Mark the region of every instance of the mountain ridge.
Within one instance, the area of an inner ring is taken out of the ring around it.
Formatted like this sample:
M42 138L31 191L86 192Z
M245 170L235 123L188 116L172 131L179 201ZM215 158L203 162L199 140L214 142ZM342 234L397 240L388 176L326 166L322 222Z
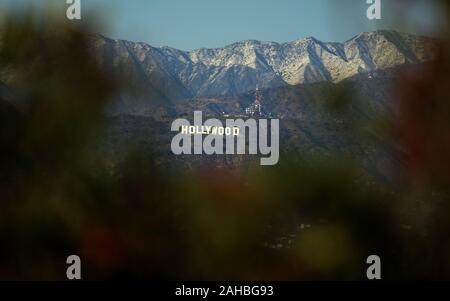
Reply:
M133 111L145 110L149 98L158 98L160 103L168 102L177 103L184 102L199 97L218 97L243 94L254 90L257 85L263 89L283 86L326 81L339 82L358 74L395 67L400 65L421 63L432 59L436 43L435 39L395 31L379 30L371 32L363 32L344 42L323 42L313 37L309 37L284 43L248 40L233 43L221 48L202 48L191 51L183 51L168 46L154 47L146 43L110 39L100 35L94 37L93 44L100 62L104 67L125 75L143 90L150 89L155 90L152 97L147 95L142 99L135 95L123 96L117 109L119 111L133 102L138 103Z

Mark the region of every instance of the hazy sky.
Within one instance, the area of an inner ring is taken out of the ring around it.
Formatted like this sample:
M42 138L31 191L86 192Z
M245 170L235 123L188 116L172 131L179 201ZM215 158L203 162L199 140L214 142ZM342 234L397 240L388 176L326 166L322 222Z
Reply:
M437 0L382 0L382 21L369 21L366 16L367 7L366 0L81 0L83 9L82 17L86 20L100 18L105 25L101 33L111 37L146 42L155 46L166 45L185 50L207 47L220 47L238 41L248 39L282 42L290 41L308 36L313 36L324 41L344 41L361 32L379 29L395 29L415 33L431 35L441 20ZM24 9L32 4L41 9L47 3L59 3L58 11L65 17L65 0L0 0L0 9L9 8Z

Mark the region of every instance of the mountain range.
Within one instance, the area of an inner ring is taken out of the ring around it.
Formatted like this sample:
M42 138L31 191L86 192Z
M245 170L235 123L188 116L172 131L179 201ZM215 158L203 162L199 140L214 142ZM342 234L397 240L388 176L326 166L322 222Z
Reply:
M108 71L127 79L126 87L110 109L111 114L126 114L145 115L174 113L174 105L202 98L221 98L240 95L253 91L257 85L262 89L322 82L330 82L337 83L357 75L391 68L407 64L416 64L428 61L433 58L435 43L434 39L394 31L381 30L372 32L364 32L343 43L333 42L323 42L311 37L301 39L286 43L266 42L251 40L239 42L220 48L208 49L204 48L192 51L184 51L169 47L153 47L145 43L110 39L96 34L92 39L92 45L99 62Z
M199 165L239 166L249 161L239 156L202 156L174 157L170 152L171 133L170 124L177 117L191 118L194 110L202 110L205 116L221 116L225 113L239 115L254 99L255 86L260 86L263 109L280 119L280 150L284 159L284 153L295 154L296 158L304 159L316 155L331 156L340 155L361 161L365 171L378 178L387 177L393 160L387 147L375 144L371 136L378 135L367 125L377 121L378 116L389 116L392 108L395 84L405 70L419 74L423 66L433 59L437 43L434 39L390 31L374 31L360 34L344 43L325 43L313 38L307 38L287 43L245 41L232 44L223 48L211 49L201 49L188 52L166 47L153 47L147 44L111 39L98 35L91 36L90 46L98 61L108 76L120 78L123 86L108 107L108 124L95 149L105 158L116 164L127 158L129 149L138 150L140 154L155 154L161 165L190 167ZM16 90L13 78L6 68L0 75L0 103L0 110L6 117L19 106L27 104L27 91Z

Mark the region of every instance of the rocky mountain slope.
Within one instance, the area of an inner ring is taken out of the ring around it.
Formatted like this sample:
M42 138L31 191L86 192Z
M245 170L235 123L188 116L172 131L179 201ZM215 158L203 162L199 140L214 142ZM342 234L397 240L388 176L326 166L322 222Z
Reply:
M283 158L309 158L317 155L326 157L339 156L359 161L366 171L370 171L372 177L383 179L389 176L390 166L393 162L389 153L388 146L377 144L378 134L376 129L390 118L393 107L394 84L399 78L399 74L406 72L420 72L424 64L397 67L356 75L338 83L326 82L303 84L266 89L262 93L262 101L265 108L280 117L280 150ZM120 150L137 149L142 153L154 153L162 165L171 166L197 167L209 164L217 165L237 166L255 158L251 156L173 156L170 152L171 135L167 133L173 119L169 118L156 121L153 117L130 115L111 116L107 133L103 137L101 152L103 156L115 158L110 161L119 161L125 156ZM223 109L228 109L231 114L239 114L240 107L244 107L253 100L254 94L250 92L242 95L220 98L205 98L179 104L176 108L179 117L192 119L194 110L202 110L205 116L220 116Z

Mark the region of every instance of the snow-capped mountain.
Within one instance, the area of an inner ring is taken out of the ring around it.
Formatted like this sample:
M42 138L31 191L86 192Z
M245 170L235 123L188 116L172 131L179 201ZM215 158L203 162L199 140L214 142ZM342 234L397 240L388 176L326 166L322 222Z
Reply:
M250 40L235 43L222 48L208 49L200 49L188 52L168 47L153 47L145 43L138 43L121 40L113 40L97 35L94 40L94 46L102 63L108 68L132 81L134 88L138 87L151 94L142 99L142 108L138 105L136 110L144 110L149 97L164 102L176 102L197 97L214 97L228 95L236 95L254 90L256 85L265 88L325 81L338 82L358 74L405 64L414 64L432 59L435 43L433 39L392 31L379 31L362 33L343 43L333 43L323 42L311 37L285 43L265 42ZM130 95L134 102L139 102L137 95Z

